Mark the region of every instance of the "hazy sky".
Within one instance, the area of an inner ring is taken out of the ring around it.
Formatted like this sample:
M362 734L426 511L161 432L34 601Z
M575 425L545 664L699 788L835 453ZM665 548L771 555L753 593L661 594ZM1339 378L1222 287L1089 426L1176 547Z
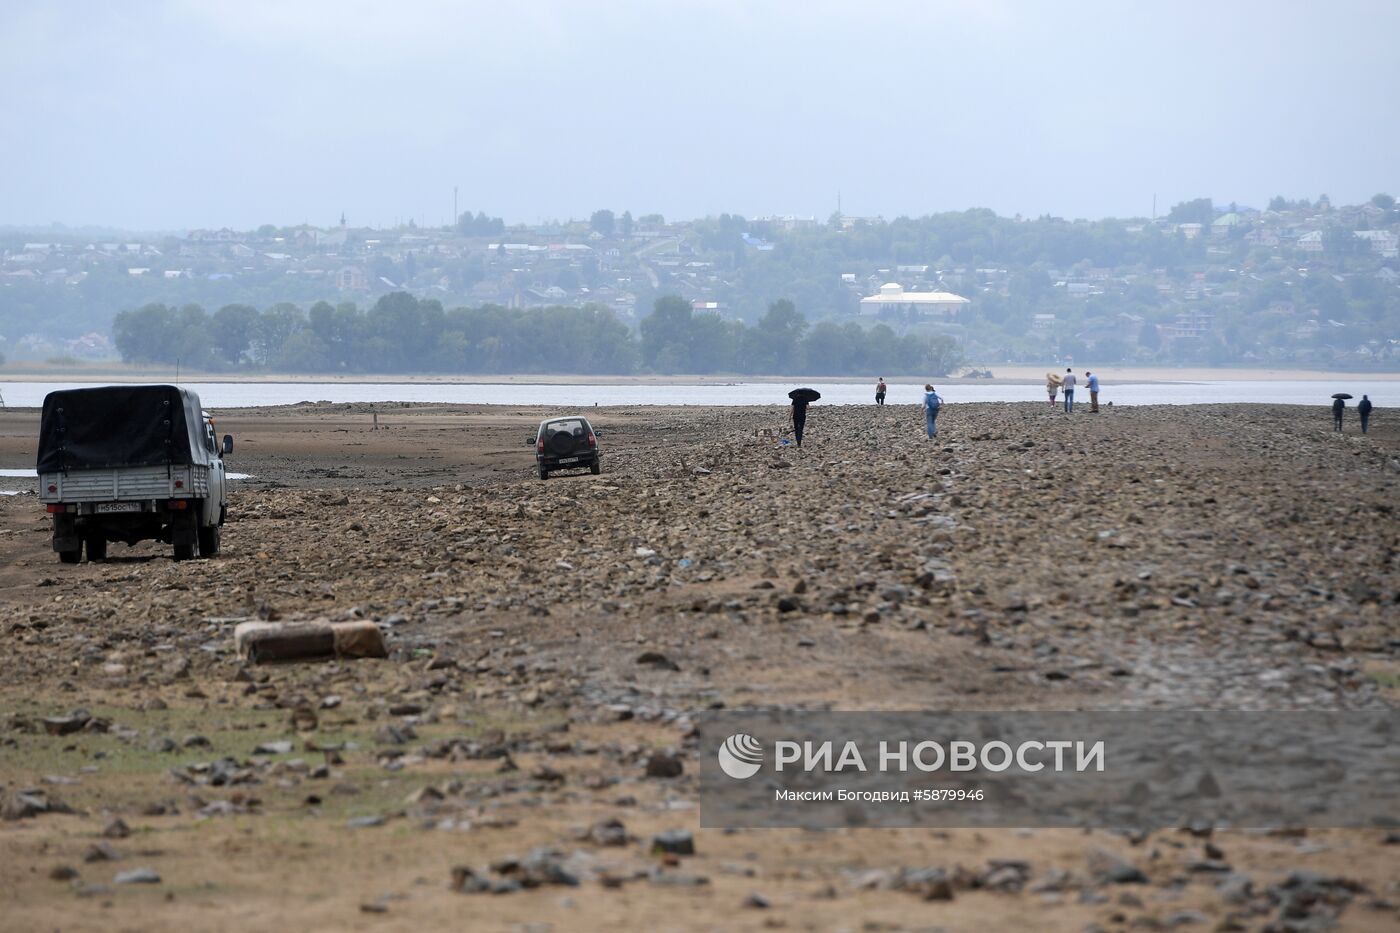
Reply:
M1011 2L1004 0L801 2L353 0L170 0L163 2L60 2L0 3L0 224L99 224L141 229L336 223L343 209L352 224L445 223L458 185L460 206L517 221L581 217L600 207L683 218L715 213L830 215L840 189L846 214L893 216L983 206L1004 214L1141 215L1196 196L1261 205L1274 193L1356 202L1382 190L1400 194L1400 3L1389 0L1230 2Z

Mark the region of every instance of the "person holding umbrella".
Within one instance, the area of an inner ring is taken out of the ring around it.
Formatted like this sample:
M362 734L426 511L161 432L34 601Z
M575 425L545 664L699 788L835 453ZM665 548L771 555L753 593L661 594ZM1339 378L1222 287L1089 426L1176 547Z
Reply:
M1345 407L1345 400L1353 397L1347 393L1337 393L1332 396L1334 400L1332 407L1335 432L1342 432Z
M1372 403L1369 399L1368 395L1363 394L1362 398L1357 407L1362 433L1364 434L1368 433L1369 418L1373 407Z
M818 391L808 388L799 388L788 393L791 400L790 415L797 447L801 448L804 433L807 410L809 405L821 397Z

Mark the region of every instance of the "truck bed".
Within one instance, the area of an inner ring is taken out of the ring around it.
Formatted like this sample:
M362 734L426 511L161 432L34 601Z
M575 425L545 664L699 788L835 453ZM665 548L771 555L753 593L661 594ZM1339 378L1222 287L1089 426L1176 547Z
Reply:
M44 473L39 476L40 500L45 503L127 501L178 498L206 498L209 493L209 467L189 465L168 467L163 466L76 470L63 473Z

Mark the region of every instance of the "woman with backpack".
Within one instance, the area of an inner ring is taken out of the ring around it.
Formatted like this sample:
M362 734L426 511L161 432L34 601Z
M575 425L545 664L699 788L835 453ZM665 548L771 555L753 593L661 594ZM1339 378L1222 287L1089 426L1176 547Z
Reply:
M942 402L931 384L926 384L923 406L926 421L927 435L930 440L936 437L937 433L936 421Z

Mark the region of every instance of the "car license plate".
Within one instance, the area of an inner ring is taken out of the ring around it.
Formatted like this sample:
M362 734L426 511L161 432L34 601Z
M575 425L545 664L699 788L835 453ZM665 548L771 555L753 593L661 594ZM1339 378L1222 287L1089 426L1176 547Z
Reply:
M557 463L564 464L576 463L581 459L577 457L573 457L571 458L561 458Z
M96 503L94 510L97 513L110 513L139 512L142 508L140 502L111 502L107 503Z

